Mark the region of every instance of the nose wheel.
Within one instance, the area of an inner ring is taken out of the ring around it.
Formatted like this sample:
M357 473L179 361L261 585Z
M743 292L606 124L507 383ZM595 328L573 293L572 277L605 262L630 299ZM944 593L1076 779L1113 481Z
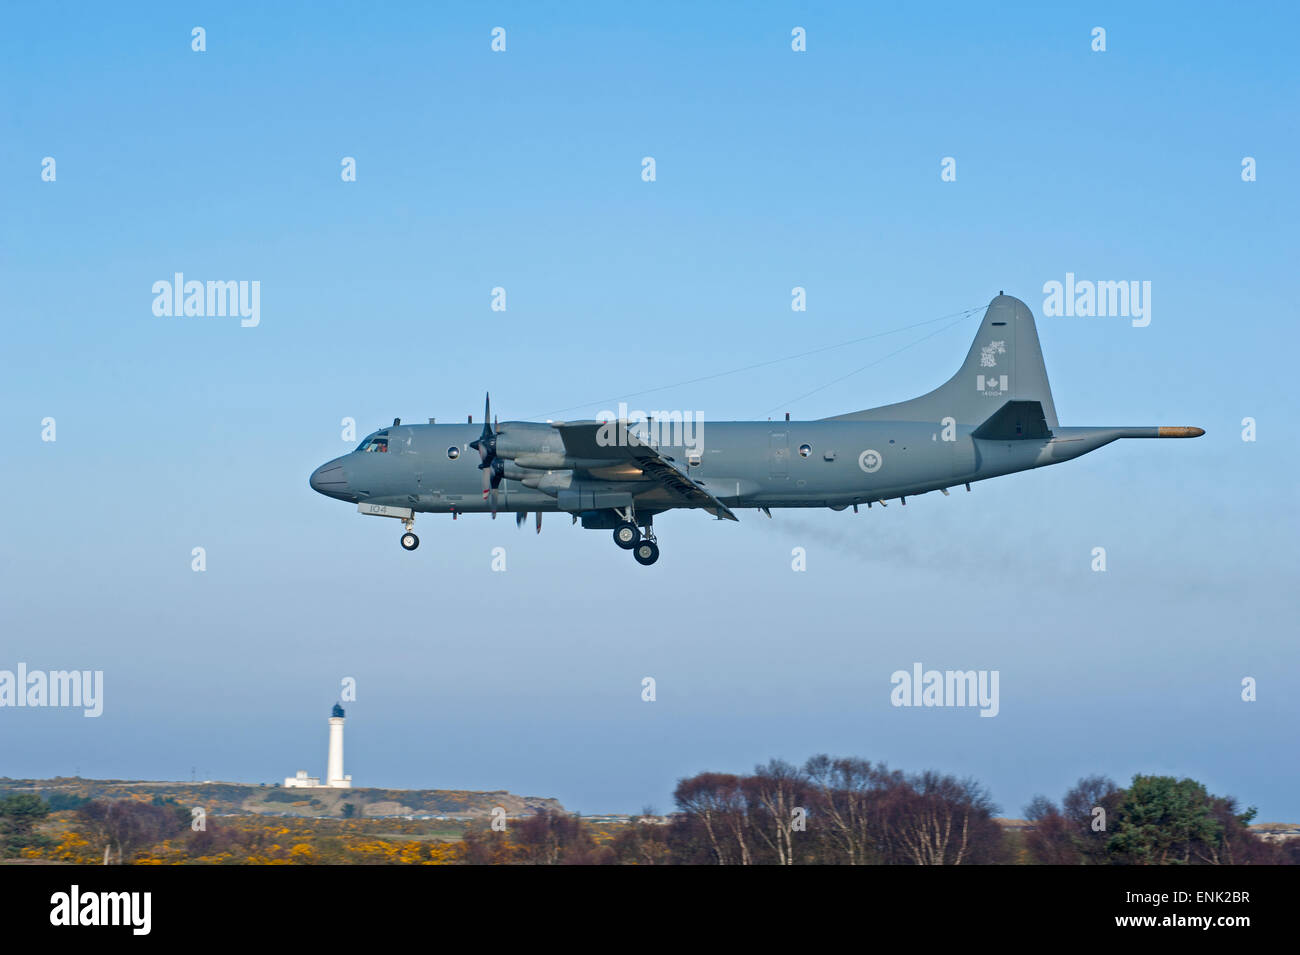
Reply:
M401 546L408 551L414 551L419 545L419 538L413 533L414 519L412 514L412 517L403 521L405 530L400 539Z

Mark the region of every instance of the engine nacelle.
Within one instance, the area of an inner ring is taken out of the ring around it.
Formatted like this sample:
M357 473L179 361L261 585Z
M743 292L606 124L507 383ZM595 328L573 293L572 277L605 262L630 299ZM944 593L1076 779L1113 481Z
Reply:
M499 458L514 461L518 467L536 470L557 470L592 469L611 465L607 458L579 458L568 455L561 433L551 425L528 422L505 422L499 426L496 435L496 453Z
M505 422L498 426L496 433L496 452L499 457L507 459L517 459L522 455L552 456L559 460L563 460L564 452L564 444L559 432L549 424L530 422ZM530 465L520 464L525 467Z

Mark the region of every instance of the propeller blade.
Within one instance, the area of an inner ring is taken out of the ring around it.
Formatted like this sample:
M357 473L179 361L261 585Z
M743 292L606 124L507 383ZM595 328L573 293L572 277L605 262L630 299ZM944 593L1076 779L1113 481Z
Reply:
M477 440L469 444L479 452L481 461L478 467L483 475L483 498L485 503L490 503L492 518L496 520L498 501L496 492L503 478L504 465L496 456L496 419L492 416L490 406L490 393L485 393L485 405L483 431Z
M485 413L483 429L478 439L469 445L479 451L481 459L481 467L487 466L495 458L496 447L495 434L490 413L490 393L485 399Z
M516 521L517 527L522 527L522 526L526 520L527 512L516 512Z
M540 534L542 523L542 512L538 511L536 514L536 533Z

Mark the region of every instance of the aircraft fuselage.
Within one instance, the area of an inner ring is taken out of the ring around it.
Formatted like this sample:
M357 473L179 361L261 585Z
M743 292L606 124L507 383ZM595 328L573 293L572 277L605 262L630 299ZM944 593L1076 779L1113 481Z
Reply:
M1137 431L1157 429L1058 428L1049 439L983 440L972 437L973 428L911 422L857 422L817 420L703 423L697 445L655 445L660 452L684 467L689 475L732 508L785 507L838 507L910 496L1069 460ZM410 508L418 512L486 512L492 508L482 494L478 455L470 447L482 428L474 424L392 426L386 452L354 452L326 463L313 476L313 486L332 497L350 501ZM497 511L561 511L556 495L505 478L499 487ZM653 508L653 486L644 488L620 475L620 484L637 496L638 508ZM316 476L340 467L342 483L331 487ZM566 468L545 471L559 483L566 479Z

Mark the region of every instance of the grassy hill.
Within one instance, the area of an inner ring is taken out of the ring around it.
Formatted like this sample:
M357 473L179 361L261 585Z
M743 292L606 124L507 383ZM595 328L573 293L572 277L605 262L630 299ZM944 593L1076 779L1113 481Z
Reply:
M342 789L287 789L278 785L232 783L207 781L199 783L86 779L78 777L58 777L51 779L12 779L0 777L0 796L22 792L39 794L57 807L90 798L169 798L186 807L203 807L209 815L270 815L316 817L344 817L346 804L352 804L354 816L376 818L425 816L467 819L489 816L495 807L503 807L508 817L530 815L542 809L564 810L555 798L514 795L505 791L407 790L364 788Z

